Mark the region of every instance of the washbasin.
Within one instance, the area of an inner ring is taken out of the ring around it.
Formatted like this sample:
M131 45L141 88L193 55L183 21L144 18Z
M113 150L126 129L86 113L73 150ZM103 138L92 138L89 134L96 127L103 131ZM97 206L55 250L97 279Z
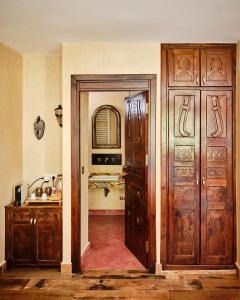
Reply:
M94 175L90 177L89 180L89 181L102 182L117 182L119 179L119 175Z

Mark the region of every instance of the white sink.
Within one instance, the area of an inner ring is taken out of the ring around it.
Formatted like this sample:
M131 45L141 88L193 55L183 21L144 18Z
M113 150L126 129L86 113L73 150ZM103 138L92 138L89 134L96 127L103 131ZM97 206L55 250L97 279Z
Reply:
M119 179L119 175L94 175L90 177L89 180L89 181L102 182L117 182Z

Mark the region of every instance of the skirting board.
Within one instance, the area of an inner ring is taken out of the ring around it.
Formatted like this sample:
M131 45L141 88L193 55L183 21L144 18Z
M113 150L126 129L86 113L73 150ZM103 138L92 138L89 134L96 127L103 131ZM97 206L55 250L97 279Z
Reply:
M71 264L61 263L60 270L62 275L63 274L72 274L72 264L70 263Z
M240 277L240 266L238 262L235 263L236 267L236 274L239 279Z
M166 278L178 278L179 275L217 275L236 275L236 269L227 269L225 270L171 270L161 271L160 275L161 274L166 276Z
M81 264L83 264L86 258L90 251L90 242L88 242L81 256Z
M125 214L125 210L101 210L89 209L89 213L90 217L92 215L123 215Z
M156 275L160 275L162 272L162 264L160 263L156 263L155 268L155 273Z
M0 277L3 276L3 275L7 268L7 264L6 261L2 261L0 264Z

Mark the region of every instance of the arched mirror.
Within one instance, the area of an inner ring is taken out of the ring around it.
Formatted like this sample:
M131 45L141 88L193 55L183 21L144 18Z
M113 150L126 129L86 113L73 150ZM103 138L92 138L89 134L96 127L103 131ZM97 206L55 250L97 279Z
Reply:
M92 149L104 149L121 148L121 117L119 112L114 106L108 105L102 105L95 110L92 117Z

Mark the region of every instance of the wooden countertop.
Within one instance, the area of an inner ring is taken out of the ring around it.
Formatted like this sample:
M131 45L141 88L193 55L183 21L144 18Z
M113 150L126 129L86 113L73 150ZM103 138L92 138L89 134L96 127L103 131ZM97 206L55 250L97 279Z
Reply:
M57 203L49 204L37 204L27 205L24 203L20 206L14 206L14 202L11 203L5 206L7 209L7 207L12 208L24 209L29 208L60 208L63 206L60 204L55 204Z

